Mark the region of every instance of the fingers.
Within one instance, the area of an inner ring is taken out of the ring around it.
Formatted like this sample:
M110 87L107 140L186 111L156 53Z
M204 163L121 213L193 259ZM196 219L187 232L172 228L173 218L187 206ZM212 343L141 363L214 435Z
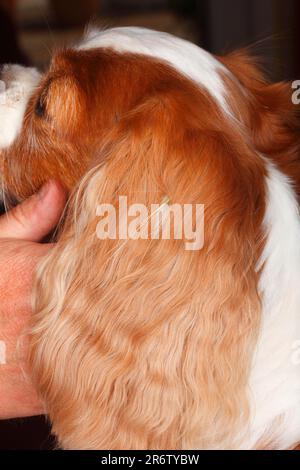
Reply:
M51 180L42 187L40 191L14 208L6 214L0 217L0 238L9 238L20 239L35 242L42 240L51 230L53 230L59 221L65 205L67 196L66 192L60 183Z

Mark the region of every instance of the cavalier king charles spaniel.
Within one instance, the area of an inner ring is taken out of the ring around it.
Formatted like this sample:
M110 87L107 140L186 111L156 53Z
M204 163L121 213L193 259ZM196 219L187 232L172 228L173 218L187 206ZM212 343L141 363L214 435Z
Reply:
M117 28L100 31L92 28L78 46L55 52L47 74L16 66L3 66L0 76L0 154L4 193L20 201L34 193L47 179L59 179L71 194L56 236L55 247L39 267L35 281L29 359L34 380L44 402L60 447L67 449L290 449L300 441L300 219L299 215L300 169L300 144L299 123L289 83L270 84L247 52L235 52L223 57L212 56L197 46L168 34L139 28ZM97 237L97 207L102 203L113 205L118 214L120 195L149 208L152 203L204 204L204 244L200 250L187 250L182 239Z

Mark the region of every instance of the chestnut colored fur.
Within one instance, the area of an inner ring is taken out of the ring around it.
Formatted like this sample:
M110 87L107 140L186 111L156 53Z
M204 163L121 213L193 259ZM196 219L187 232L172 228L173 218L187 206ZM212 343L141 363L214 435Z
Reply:
M164 63L148 57L100 49L87 51L64 50L55 56L49 72L29 103L22 132L10 149L4 151L3 170L6 189L20 199L26 198L50 178L58 178L72 192L55 248L39 268L35 289L30 358L34 378L45 403L60 445L68 449L173 449L238 447L248 421L248 382L253 353L261 323L261 301L258 290L259 274L256 269L264 244L262 225L265 209L265 164L259 153L271 159L300 186L299 142L296 132L297 121L285 84L269 85L247 54L237 53L220 59L234 73L223 77L229 92L229 102L237 122L231 121L205 91ZM158 203L166 196L175 203L200 203L205 205L205 245L201 251L186 251L181 240L98 240L96 236L96 206L101 202L116 204L118 194L127 196L129 202ZM45 106L45 117L35 115L36 102L41 99Z

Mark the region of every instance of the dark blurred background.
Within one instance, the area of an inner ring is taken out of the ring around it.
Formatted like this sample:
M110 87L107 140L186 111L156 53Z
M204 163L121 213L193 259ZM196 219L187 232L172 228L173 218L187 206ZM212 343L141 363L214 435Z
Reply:
M51 51L58 46L78 40L82 33L85 24L92 18L103 25L137 25L167 31L197 43L212 52L219 54L234 48L256 43L256 50L265 60L266 67L274 79L282 79L299 78L300 59L299 55L300 35L297 31L297 19L300 19L300 0L0 0L0 63L11 61L30 63L42 68L47 66Z
M297 23L300 19L300 0L294 0L0 0L0 63L14 62L37 66L43 70L47 66L53 49L79 39L86 23L91 19L104 26L134 25L152 28L169 32L194 42L214 53L221 54L240 47L253 45L254 52L261 57L270 77L274 80L285 79L300 79L300 35ZM53 440L49 435L49 430L43 417L24 420L0 422L0 449L47 449L53 447Z

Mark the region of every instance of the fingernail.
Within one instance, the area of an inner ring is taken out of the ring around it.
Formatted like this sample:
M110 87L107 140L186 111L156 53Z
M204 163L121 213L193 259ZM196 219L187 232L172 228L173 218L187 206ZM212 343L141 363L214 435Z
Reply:
M53 182L49 181L43 185L40 189L37 194L40 199L44 199L48 194L50 188Z

